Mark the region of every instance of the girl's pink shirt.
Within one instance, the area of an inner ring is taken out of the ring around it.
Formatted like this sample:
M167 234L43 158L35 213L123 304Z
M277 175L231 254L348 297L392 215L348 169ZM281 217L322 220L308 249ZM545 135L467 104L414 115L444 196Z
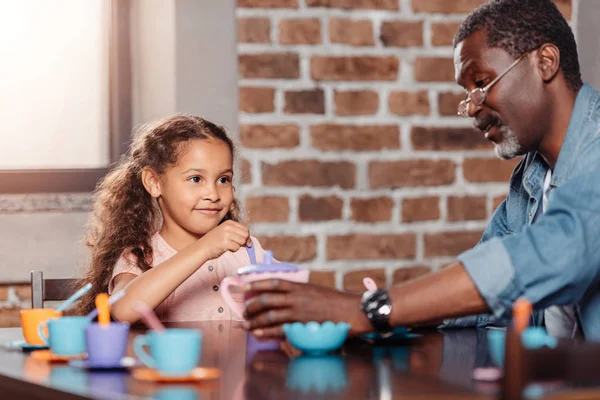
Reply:
M161 321L170 322L213 320L241 320L223 300L220 291L220 284L225 277L234 275L237 269L251 264L245 246L234 252L226 252L216 259L210 260L205 263L156 308L156 312ZM130 273L136 275L141 275L142 271L136 264L136 257L129 253L124 252L115 265L109 284L109 294L112 293L115 277L123 273ZM178 253L157 233L149 240L153 250L153 260L152 267L159 265ZM264 250L257 239L252 237L256 258L260 264L264 258ZM303 269L301 278L304 282L308 281L309 271ZM240 303L242 301L241 294L238 294Z

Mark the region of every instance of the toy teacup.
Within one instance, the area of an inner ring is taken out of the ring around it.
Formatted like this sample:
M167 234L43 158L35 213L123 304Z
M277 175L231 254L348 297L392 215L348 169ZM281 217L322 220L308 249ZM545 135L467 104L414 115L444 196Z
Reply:
M221 293L223 298L226 303L234 312L238 317L243 318L244 302L253 297L253 293L245 293L242 303L241 295L234 297L231 292L231 287L238 287L250 282L275 278L281 279L294 282L299 282L303 283L307 281L308 271L300 269L294 265L276 262L273 262L273 255L271 251L265 251L264 256L263 264L254 263L248 266L237 269L236 276L225 278L221 284ZM253 256L249 248L250 259L253 260Z

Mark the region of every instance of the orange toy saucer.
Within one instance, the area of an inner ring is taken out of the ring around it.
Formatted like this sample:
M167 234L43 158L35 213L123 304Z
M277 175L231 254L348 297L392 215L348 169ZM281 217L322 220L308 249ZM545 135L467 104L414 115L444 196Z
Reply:
M163 375L157 370L146 367L132 369L132 374L134 378L145 381L164 382L189 382L205 380L212 380L220 377L220 370L217 368L210 368L198 367L193 370L187 375Z
M87 354L72 355L68 356L62 355L58 355L49 350L38 350L30 353L30 358L37 360L51 362L67 362L71 360L76 360L83 359L87 358Z

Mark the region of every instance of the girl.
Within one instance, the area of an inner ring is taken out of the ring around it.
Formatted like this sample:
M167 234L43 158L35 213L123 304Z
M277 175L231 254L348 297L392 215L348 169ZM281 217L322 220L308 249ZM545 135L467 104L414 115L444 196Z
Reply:
M234 199L233 177L234 145L223 128L199 117L176 114L144 128L134 139L130 151L102 181L96 189L93 215L86 238L92 249L91 266L85 280L93 283L93 289L80 301L80 312L86 313L93 309L95 295L101 291L113 294L126 288L125 296L112 307L112 314L115 319L132 323L140 318L133 305L140 300L155 310L162 321L183 321L217 319L234 319L235 315L222 300L219 290L220 281L238 268L250 264L245 246L254 245L257 259L263 259L263 249L254 237L251 242L248 228L240 222L238 202Z

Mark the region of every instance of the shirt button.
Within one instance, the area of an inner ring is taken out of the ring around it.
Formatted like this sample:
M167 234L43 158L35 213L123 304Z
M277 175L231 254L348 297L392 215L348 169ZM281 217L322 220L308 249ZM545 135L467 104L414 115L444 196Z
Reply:
M208 269L209 271L213 271L213 269L214 269L212 265L207 267L209 268Z
M224 330L224 326L221 324L219 324L218 328L219 332L222 332Z
M218 310L219 313L223 313L224 310L223 307L219 307Z
M532 217L533 215L533 214L531 211L529 214L529 217Z
M214 284L213 289L215 292L218 291L219 288L216 284L215 286Z

